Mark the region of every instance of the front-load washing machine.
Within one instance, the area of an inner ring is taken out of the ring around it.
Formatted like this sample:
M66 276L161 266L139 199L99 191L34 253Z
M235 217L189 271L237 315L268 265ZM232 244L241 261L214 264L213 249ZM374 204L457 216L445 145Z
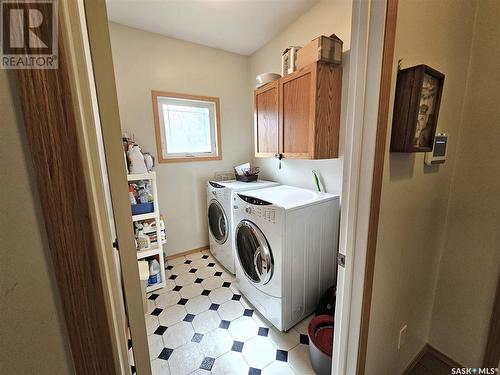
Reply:
M236 282L241 292L257 310L279 330L286 331L313 312L322 295L335 282L336 268L336 257L338 244L339 196L288 186L280 186L253 191L239 192L235 194L233 214L235 228L236 266Z
M234 274L235 272L234 239L233 232L232 207L233 192L237 192L266 188L279 185L278 183L264 180L258 180L254 182L244 182L233 180L219 182L209 181L207 185L208 226L210 250L213 256L229 271Z

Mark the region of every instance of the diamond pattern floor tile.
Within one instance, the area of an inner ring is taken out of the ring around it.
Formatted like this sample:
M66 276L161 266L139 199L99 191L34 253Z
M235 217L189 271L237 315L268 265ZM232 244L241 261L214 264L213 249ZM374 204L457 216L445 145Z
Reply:
M202 279L206 279L210 277L214 276L215 272L216 272L214 268L210 267L204 267L200 269L199 268L196 272L196 275L197 277Z
M147 335L149 335L153 333L158 327L159 325L159 321L157 316L151 315L145 315L146 329Z
M202 258L194 260L193 261L191 264L194 268L201 269L207 267L208 263L210 262L205 259L200 259Z
M309 350L308 346L304 345L298 345L289 352L288 353L288 362L294 371L298 374L313 374L315 373L311 366L309 358Z
M183 320L187 313L185 307L181 305L175 305L164 310L160 313L159 318L160 324L164 325L168 327L173 325Z
M187 264L181 264L174 266L171 270L171 274L174 275L181 275L188 272L191 268L191 266Z
M181 298L179 292L174 291L170 291L170 292L162 294L161 293L155 301L156 305L156 307L160 308L165 309L176 304Z
M214 303L221 304L225 302L230 300L233 296L233 292L228 288L221 287L211 291L210 296L210 300Z
M269 329L269 338L274 345L279 349L284 350L289 350L293 348L299 344L299 336L298 332L293 329L287 332L282 332L277 330L277 329L273 327Z
M248 364L252 367L261 369L267 366L276 359L276 349L269 339L261 336L257 336L245 343L242 353Z
M182 321L168 328L163 335L163 340L164 346L170 348L175 349L189 342L193 336L194 332L192 325L190 323Z
M196 279L196 278L195 274L191 273L188 272L177 277L175 280L176 285L181 286L186 286L193 283Z
M213 367L212 368L212 374L217 375L240 374L248 374L249 368L246 362L241 353L231 351L227 353L216 359Z
M189 299L185 306L188 313L196 315L208 310L211 305L211 301L210 301L209 297L202 295L197 295L199 296Z
M171 374L179 375L184 374L188 374L198 369L204 358L204 356L200 346L198 343L191 342L177 349L175 349L168 361L169 363Z
M155 359L151 361L152 375L170 375L169 367L167 361L160 359Z
M278 331L255 310L239 291L233 277L211 257L209 252L204 251L169 260L166 265L169 269L167 275L168 279L164 288L148 294L148 310L145 316L153 375L253 374L313 374L308 355L308 344L307 329L310 317L286 333Z
M222 287L223 283L223 281L220 277L212 276L202 281L202 286L207 290L213 290Z
M203 290L203 289L200 284L192 284L182 288L179 292L182 298L187 298L187 299L195 297L200 295Z
M221 305L218 311L219 314L222 319L231 321L243 316L244 311L243 307L239 301L238 301L231 300L226 302Z
M263 375L295 375L295 373L292 369L287 363L279 361L275 361L263 369L262 374Z
M230 351L233 344L233 339L226 329L217 328L203 336L203 338L201 341L201 346L205 356L216 358Z
M196 332L204 334L218 327L221 320L217 312L212 310L208 310L196 316L193 321L193 326Z
M192 260L201 259L203 255L205 255L204 253L200 252L194 252L196 253L192 253L185 256L186 259Z
M232 321L228 330L232 337L236 340L245 342L254 337L258 335L259 328L253 319L249 317L244 316Z
M149 348L150 358L152 360L157 358L164 348L162 337L158 335L152 335L148 336L148 344Z
M177 265L182 264L185 262L186 258L183 256L181 256L176 258L168 260L167 263L168 266L173 266Z

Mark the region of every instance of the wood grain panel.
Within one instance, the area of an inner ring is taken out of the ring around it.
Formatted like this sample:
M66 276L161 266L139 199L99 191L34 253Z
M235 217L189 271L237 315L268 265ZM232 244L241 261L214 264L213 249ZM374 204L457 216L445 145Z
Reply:
M88 192L82 176L83 164L78 141L77 121L74 110L66 56L65 42L59 34L59 68L55 70L18 70L18 77L20 96L31 154L53 263L63 307L76 374L112 374L120 372L113 359L112 340L108 323L103 286L99 269L97 251L90 215ZM38 29L42 40L49 38L50 32L44 22Z
M310 131L312 127L311 118L314 114L310 104L314 97L311 94L311 87L314 87L312 73L310 70L303 74L296 76L289 80L283 80L281 84L282 108L281 107L282 119L282 148L281 152L287 157L293 157L293 154L307 155L310 156L310 145L311 135Z
M255 91L254 99L255 105L256 143L256 155L268 154L275 155L278 151L278 107L279 103L278 98L278 81L274 82L274 83L267 85L263 88Z
M316 96L316 115L315 130L314 159L338 158L340 125L341 101L342 79L342 67L339 65L320 63L318 65Z

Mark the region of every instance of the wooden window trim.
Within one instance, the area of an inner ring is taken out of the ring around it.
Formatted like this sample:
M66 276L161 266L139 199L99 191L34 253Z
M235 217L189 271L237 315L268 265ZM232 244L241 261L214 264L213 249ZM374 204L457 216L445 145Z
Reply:
M156 143L157 155L157 159L159 163L167 163L190 162L205 161L222 160L221 124L220 123L220 99L217 97L204 96L178 93L153 90L152 93L152 101ZM157 99L159 97L169 97L183 99L206 101L215 103L215 124L216 128L215 130L217 141L217 155L208 157L195 157L173 158L165 158L164 159L162 149L161 124L160 123Z

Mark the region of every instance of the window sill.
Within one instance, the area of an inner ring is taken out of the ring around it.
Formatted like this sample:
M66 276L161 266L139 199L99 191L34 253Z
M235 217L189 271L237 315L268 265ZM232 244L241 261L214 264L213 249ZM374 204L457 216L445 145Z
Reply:
M203 157L193 157L173 158L159 158L158 162L161 163L170 163L187 162L208 161L218 160L222 160L222 155L217 155L219 156Z

